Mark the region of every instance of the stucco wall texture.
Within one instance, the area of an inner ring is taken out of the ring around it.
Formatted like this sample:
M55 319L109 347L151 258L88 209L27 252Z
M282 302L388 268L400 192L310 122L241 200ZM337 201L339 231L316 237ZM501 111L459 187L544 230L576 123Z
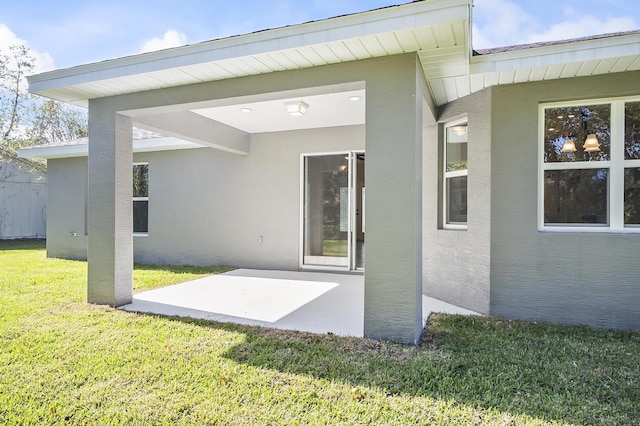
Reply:
M444 229L441 215L443 199L442 161L441 157L443 138L441 125L430 126L428 131L431 136L425 139L424 156L424 191L423 290L425 294L480 313L489 313L490 295L490 256L491 202L490 186L491 170L491 109L486 107L491 103L491 91L483 91L441 107L439 111L439 122L444 123L467 117L468 123L468 221L466 230Z
M134 162L149 162L149 236L134 238L134 261L143 263L210 265L214 264L253 268L294 270L298 268L300 224L300 170L302 153L360 150L364 149L364 125L313 130L257 134L251 137L251 155L243 156L207 148L134 154ZM85 233L86 209L86 157L49 160L49 176L55 182L52 186L66 188L64 197L50 197L49 204L56 214L51 215L48 226L54 237L48 240L48 256L86 259L87 242Z
M640 95L640 72L617 74L496 87L492 91L491 152L491 313L508 317L576 324L585 324L598 327L640 329L640 234L539 232L537 224L538 158L538 109L540 103Z

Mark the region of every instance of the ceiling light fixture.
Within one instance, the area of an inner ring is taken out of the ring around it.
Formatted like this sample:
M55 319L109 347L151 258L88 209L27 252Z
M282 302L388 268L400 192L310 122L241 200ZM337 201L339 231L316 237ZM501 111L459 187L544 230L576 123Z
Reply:
M349 97L349 100L353 102L356 102L360 100L361 98L358 96L354 96L356 95Z
M286 108L288 113L292 116L303 116L308 111L309 105L302 101L296 101L292 102L285 102L284 104Z
M565 153L572 153L577 151L575 144L575 142L573 138L568 138L564 143L561 151Z
M451 129L455 136L462 136L466 134L467 132L467 125L461 125L457 126L453 126Z
M585 152L599 152L600 150L600 144L595 134L589 134L586 138L585 142L583 146Z
M247 107L243 107L242 109L241 107L241 111L244 113L249 113L253 111L252 109Z

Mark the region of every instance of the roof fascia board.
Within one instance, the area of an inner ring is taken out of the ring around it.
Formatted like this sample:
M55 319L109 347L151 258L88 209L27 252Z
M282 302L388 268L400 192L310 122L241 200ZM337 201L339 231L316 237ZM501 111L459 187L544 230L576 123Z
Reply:
M44 146L37 146L22 148L18 150L18 156L22 158L47 159L56 158L66 158L88 156L88 144L83 144L80 145L50 146L52 147Z
M640 55L640 33L631 35L622 36L546 46L475 56L471 57L470 74L477 74L504 71L586 61L599 60L629 56Z
M46 173L46 166L30 158L22 157L17 153L13 151L2 146L0 146L0 161L7 160L13 162L19 166L25 166L35 171Z
M52 71L28 77L30 92L37 93L61 87L149 72L264 53L336 41L436 24L469 19L472 0L432 0L416 2L328 19L236 36L170 49L131 56L59 70Z
M18 150L18 157L22 158L45 159L84 157L88 156L88 143L83 143L74 145L48 146L45 145L22 148ZM136 140L133 143L133 153L146 152L152 152L200 148L203 146L187 141L185 141L170 137L157 138Z

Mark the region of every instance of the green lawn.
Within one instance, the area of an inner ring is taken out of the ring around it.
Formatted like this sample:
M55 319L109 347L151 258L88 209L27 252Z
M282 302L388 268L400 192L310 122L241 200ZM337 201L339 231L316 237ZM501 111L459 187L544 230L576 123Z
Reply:
M329 256L346 257L348 253L348 240L323 240L323 251L322 256Z
M640 334L474 317L433 315L418 348L365 339L314 335L192 320L126 313L113 308L86 304L86 262L46 259L42 243L0 242L0 424L235 424L239 425L386 424L524 424L587 424L640 425ZM139 289L180 281L217 271L212 269L184 267L168 268L137 266L134 286Z

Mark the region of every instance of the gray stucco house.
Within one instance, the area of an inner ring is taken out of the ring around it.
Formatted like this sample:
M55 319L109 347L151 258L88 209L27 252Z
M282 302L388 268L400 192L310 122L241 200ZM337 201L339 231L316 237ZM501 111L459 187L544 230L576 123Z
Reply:
M422 331L421 299L422 293L482 313L518 318L640 330L640 31L475 52L471 42L472 0L428 0L44 73L29 78L30 92L89 108L88 156L34 149L22 154L49 158L48 256L89 258L88 301L119 306L132 300L132 260L159 263L222 264L252 268L363 273L365 282L364 336L416 343ZM133 127L166 135L156 150L140 151L133 142Z

